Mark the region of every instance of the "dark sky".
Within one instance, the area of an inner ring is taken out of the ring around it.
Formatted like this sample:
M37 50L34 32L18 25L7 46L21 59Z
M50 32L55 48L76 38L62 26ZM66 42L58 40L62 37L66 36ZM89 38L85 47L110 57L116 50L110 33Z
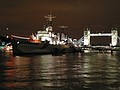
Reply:
M82 37L84 29L84 27L89 27L91 28L91 32L110 32L113 25L118 27L118 31L120 31L120 0L0 0L0 34L1 34L5 33L7 27L9 28L8 32L12 34L17 35L26 36L32 33L42 29L44 24L46 24L46 19L43 17L51 12L51 14L57 17L53 20L54 31L60 31L60 27L59 29L58 26L65 25L69 26L68 27L65 31L68 35L74 38L78 38Z

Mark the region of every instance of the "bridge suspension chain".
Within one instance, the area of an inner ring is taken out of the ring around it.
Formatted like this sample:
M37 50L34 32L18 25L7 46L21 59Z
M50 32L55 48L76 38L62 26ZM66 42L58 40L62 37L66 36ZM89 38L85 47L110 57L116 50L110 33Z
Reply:
M80 45L84 43L84 36L83 36L77 41L77 45L78 44Z

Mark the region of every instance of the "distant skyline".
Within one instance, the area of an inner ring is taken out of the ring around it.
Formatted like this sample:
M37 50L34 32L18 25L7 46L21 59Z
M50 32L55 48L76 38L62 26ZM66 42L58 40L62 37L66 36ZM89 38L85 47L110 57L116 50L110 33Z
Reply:
M53 30L56 31L60 31L60 28L57 27L63 25L68 26L65 31L70 37L76 38L80 38L83 34L83 32L85 27L90 27L92 33L93 32L110 32L113 26L117 26L119 32L120 34L120 0L73 0L75 1L71 0L0 0L0 34L2 34L6 32L6 28L8 28L7 32L8 31L11 34L23 36L27 36L31 34L32 32L34 33L39 30L43 30L42 29L45 23L46 25L46 19L43 17L49 14L51 12L53 16L57 16L56 17L53 21Z

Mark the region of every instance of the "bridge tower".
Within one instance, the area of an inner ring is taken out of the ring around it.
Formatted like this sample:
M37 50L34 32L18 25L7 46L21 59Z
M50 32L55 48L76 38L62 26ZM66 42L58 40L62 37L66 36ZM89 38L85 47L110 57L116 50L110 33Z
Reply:
M90 46L90 29L88 27L86 31L84 31L84 46Z
M116 46L117 44L118 32L116 28L112 30L111 33L111 46Z

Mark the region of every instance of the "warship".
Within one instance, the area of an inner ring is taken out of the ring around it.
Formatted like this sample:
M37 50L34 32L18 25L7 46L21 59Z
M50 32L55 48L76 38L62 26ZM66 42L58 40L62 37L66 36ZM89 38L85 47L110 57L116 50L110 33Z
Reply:
M54 54L52 55L67 53L71 53L76 52L76 49L73 44L72 39L67 36L67 35L63 33L59 33L53 32L52 21L53 18L56 18L50 14L44 17L47 19L47 24L44 26L43 30L37 31L37 33L36 34L32 33L29 37L22 37L14 35L11 35L11 41L13 49L13 55L18 55L33 54Z

